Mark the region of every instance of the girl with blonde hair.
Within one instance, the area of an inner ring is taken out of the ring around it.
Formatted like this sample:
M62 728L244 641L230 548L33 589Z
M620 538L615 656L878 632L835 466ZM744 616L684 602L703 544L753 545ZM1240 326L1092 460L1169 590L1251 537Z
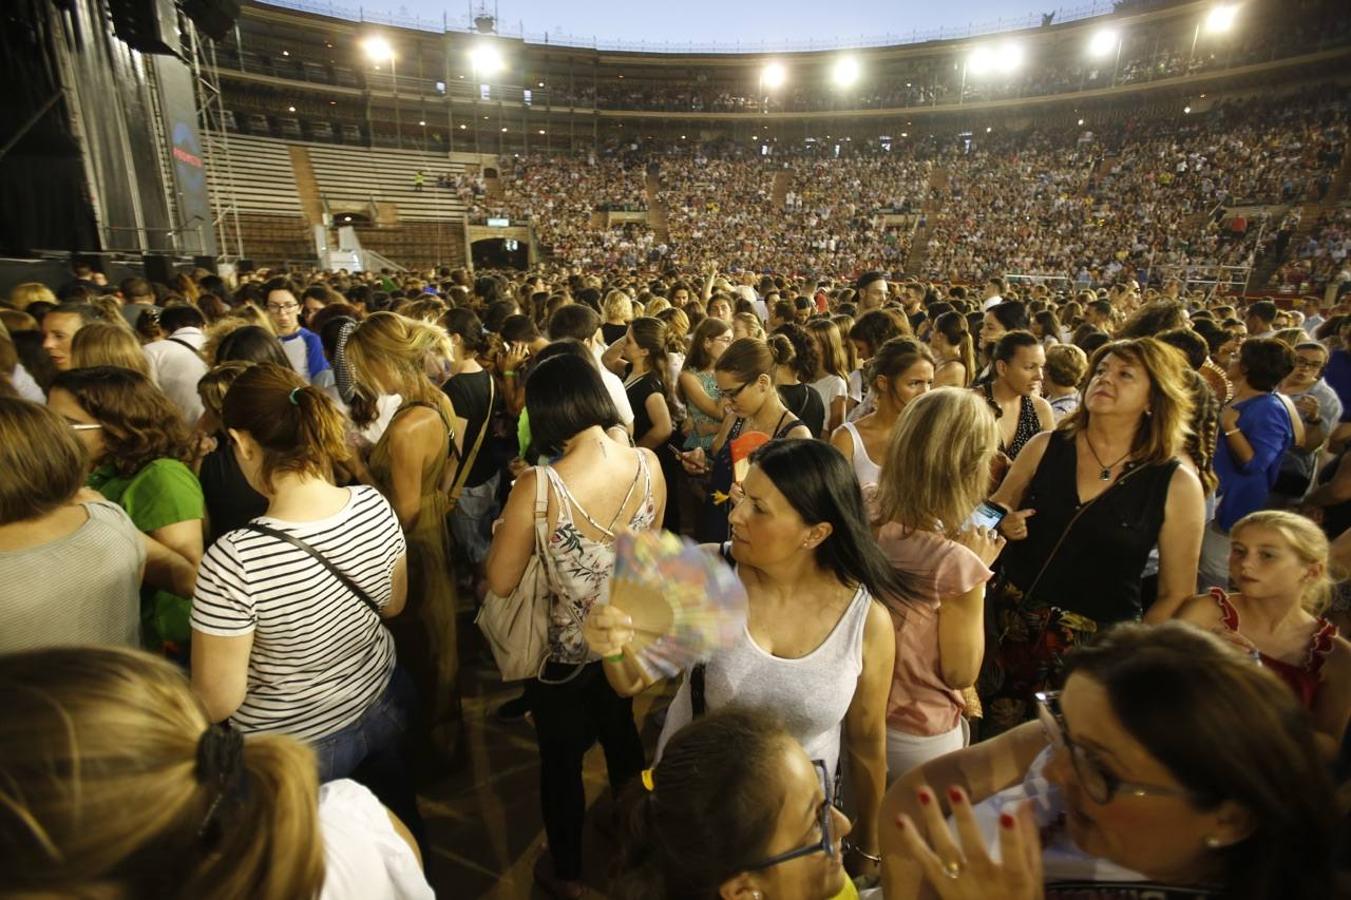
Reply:
M991 466L998 449L999 433L993 413L974 392L951 387L938 389L911 400L897 421L885 458L878 487L879 547L894 568L909 575L913 601L896 633L897 653L887 711L888 778L892 781L922 763L967 745L970 730L964 715L969 711L962 692L974 686L984 655L984 590L1004 541L993 528L972 525L969 520L988 490Z
M604 341L607 346L622 340L627 332L629 322L634 318L634 306L629 296L621 290L611 290L606 296L602 305L603 323L601 327Z
M196 897L204 900L320 898L338 900L377 895L422 900L433 896L407 829L364 788L349 780L317 787L313 753L295 739L277 734L244 737L214 724L179 670L142 652L111 648L81 647L37 650L0 657L0 695L7 711L0 724L0 802L8 811L0 830L0 862L6 894L32 896Z
M455 611L456 594L446 520L449 509L447 492L456 470L460 449L454 426L456 411L439 385L447 379L455 352L445 328L387 312L376 312L353 329L345 347L357 392L366 396L397 395L403 400L367 459L365 479L387 497L403 527L409 548L409 613L394 628L400 657L416 680L434 741L442 752L450 752L458 738L459 709Z
M149 362L135 333L124 325L107 322L91 322L75 333L71 343L71 369L99 366L112 366L135 371L154 382Z
M887 340L864 366L869 394L873 399L873 411L863 416L856 422L845 422L831 437L831 442L850 462L866 498L871 496L879 481L881 464L874 461L884 459L899 417L910 402L934 387L934 360L928 348L911 337Z
M1230 577L1239 590L1230 594L1217 587L1181 605L1175 617L1215 631L1254 655L1286 683L1312 715L1320 744L1330 756L1336 753L1351 715L1351 645L1325 616L1334 584L1329 575L1329 541L1320 527L1307 518L1288 511L1266 510L1245 515L1231 530Z

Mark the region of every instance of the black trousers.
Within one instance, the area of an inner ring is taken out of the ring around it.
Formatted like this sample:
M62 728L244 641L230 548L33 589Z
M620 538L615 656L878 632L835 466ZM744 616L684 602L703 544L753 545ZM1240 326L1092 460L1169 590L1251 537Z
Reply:
M556 876L567 881L581 879L582 834L585 812L585 794L582 773L584 755L598 739L604 751L611 788L616 795L644 766L644 752L633 717L631 698L621 698L610 686L598 661L585 666L576 678L563 684L551 684L532 679L526 682L525 695L533 716L540 756L540 789L542 813ZM563 679L576 667L550 662L543 675L549 680Z

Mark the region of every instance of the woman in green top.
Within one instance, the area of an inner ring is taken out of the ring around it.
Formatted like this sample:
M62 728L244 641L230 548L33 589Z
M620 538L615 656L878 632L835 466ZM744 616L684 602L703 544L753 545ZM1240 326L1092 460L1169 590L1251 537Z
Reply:
M204 501L197 478L183 461L188 457L188 432L172 402L146 376L131 370L104 365L62 372L51 387L48 406L65 418L85 445L93 466L86 484L123 508L137 528L185 559L195 570L203 554ZM148 585L142 589L143 640L148 649L186 663L190 637L189 623L190 599Z

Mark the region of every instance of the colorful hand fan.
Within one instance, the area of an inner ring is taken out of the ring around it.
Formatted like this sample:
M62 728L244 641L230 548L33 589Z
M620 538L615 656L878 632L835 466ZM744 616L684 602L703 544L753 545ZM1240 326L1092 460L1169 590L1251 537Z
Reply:
M633 621L634 639L625 651L651 673L670 678L711 657L717 650L730 646L744 627L747 613L747 594L735 572L716 554L700 549L696 543L667 532L621 532L615 539L615 568L609 596L610 604L628 614Z
M743 482L749 469L750 463L750 456L760 447L769 442L771 438L762 432L754 431L747 431L731 441L730 449L733 468L733 481L739 484Z

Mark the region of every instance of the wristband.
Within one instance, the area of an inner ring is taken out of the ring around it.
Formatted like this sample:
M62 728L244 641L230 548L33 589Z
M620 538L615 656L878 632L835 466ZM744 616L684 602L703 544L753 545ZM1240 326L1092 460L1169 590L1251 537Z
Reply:
M1241 432L1241 428L1236 428L1229 430L1224 431L1224 436L1228 437Z
M517 377L517 372L514 370L503 370L502 374L504 378L513 378Z
M622 651L620 653L610 656L603 657L603 661L607 663L615 663L622 662L624 658Z

